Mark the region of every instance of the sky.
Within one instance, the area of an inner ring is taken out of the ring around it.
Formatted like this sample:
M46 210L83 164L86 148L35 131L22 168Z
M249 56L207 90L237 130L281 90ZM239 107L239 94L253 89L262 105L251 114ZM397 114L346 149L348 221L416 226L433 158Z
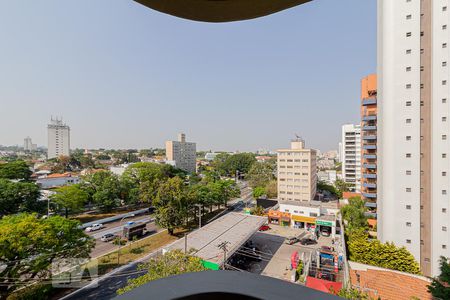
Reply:
M267 17L240 22L213 24L185 20L151 10L131 0L83 0L71 1L49 0L0 0L0 145L22 145L24 137L29 136L39 145L47 145L46 126L52 116L61 116L71 128L71 148L137 148L164 147L165 140L176 139L178 132L185 132L189 141L195 141L199 150L252 151L260 149L272 150L287 147L296 133L304 138L308 147L324 150L337 149L342 124L359 122L360 78L376 71L376 0L317 0Z

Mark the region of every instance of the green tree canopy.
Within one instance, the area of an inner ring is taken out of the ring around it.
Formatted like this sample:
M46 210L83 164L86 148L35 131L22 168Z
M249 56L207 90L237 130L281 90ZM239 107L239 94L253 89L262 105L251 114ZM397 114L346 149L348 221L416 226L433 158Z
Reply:
M9 180L4 179L0 179L0 215L14 214L20 212L42 212L45 206L43 202L38 201L40 194L39 188L36 184L32 183L18 182L13 182Z
M432 283L428 287L428 291L437 299L450 299L450 265L447 259L443 255L440 259L440 272L441 272L439 276L433 279Z
M274 199L278 197L278 190L277 181L275 180L273 180L269 182L265 188L265 192L266 196L270 199Z
M264 187L268 185L270 181L276 179L274 174L276 169L276 164L272 161L267 162L257 162L253 163L248 172L246 178L252 188L259 187Z
M152 281L171 276L187 273L204 271L207 269L203 266L201 258L189 254L185 254L179 250L174 250L166 253L161 257L157 258L153 258L146 264L140 266L140 270L147 270L147 273L137 278L128 280L127 286L118 290L118 295L123 294L133 289Z
M359 197L353 197L348 200L349 204L342 207L341 210L341 214L343 219L347 224L347 229L350 231L357 228L367 228L367 218L365 215L366 209L364 200Z
M238 171L245 174L249 171L251 167L256 161L255 155L251 153L240 153L231 155L224 153L216 156L213 162L213 165L220 174L225 175L234 176L237 170Z
M69 213L75 213L81 211L84 206L87 202L89 196L87 192L81 189L79 185L71 185L69 186L64 186L57 189L55 194L51 196L51 200L60 208L64 209L66 218L68 217Z
M22 284L38 278L49 278L50 274L50 267L55 260L66 258L88 258L95 242L79 228L80 222L56 216L45 219L39 218L34 214L28 214L24 213L3 217L0 221L0 263L3 267L0 272L0 280L2 284L0 288L1 293L5 294L10 292Z
M0 178L8 179L29 180L32 173L32 172L26 162L22 160L17 160L4 164L0 164Z
M263 196L264 194L265 196L266 191L264 187L262 187L258 186L253 189L253 198L257 199Z

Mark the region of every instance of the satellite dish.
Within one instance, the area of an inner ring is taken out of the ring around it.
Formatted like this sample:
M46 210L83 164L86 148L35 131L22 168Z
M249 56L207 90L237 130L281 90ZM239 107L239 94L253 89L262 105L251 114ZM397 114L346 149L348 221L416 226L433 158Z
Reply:
M155 10L182 18L198 21L209 22L226 22L237 21L256 18L275 13L305 3L312 1L310 0L134 0L137 2Z

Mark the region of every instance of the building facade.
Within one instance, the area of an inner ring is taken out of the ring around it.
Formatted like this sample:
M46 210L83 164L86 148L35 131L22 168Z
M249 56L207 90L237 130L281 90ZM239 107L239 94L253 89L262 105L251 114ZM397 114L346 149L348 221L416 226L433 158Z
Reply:
M342 178L345 182L349 184L351 190L353 191L360 192L361 188L361 126L352 124L346 124L342 126L342 170Z
M278 150L277 160L278 184L278 199L288 201L309 201L314 200L316 193L317 178L316 155L316 150L310 149L306 149L304 140L299 138L291 141L291 149L282 149Z
M363 198L366 202L366 207L368 207L368 213L369 217L376 218L377 198L377 115L377 78L375 74L373 74L366 77L361 80L361 152L361 193Z
M48 149L47 158L49 159L56 158L62 155L65 156L70 156L70 127L63 123L62 119L55 119L51 118L51 122L47 125L48 137Z
M450 4L448 0L406 0L402 1L378 0L378 7L378 185L378 237L384 242L390 241L399 246L404 246L419 260L423 275L439 275L439 256L450 257L450 205L449 201L450 185L449 171L450 165L449 86L449 46Z
M186 142L186 137L184 133L179 133L177 141L166 141L166 157L168 162L178 168L190 173L196 173L196 143L190 142Z
M36 151L37 149L37 144L33 144L32 141L33 140L29 137L26 137L24 140L24 151Z

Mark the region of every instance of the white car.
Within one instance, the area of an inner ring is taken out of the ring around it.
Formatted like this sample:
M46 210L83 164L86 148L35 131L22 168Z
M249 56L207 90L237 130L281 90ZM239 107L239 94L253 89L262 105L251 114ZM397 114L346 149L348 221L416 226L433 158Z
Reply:
M85 231L88 232L96 231L101 229L105 227L101 224L95 223L97 224L93 224L93 225L86 228Z

